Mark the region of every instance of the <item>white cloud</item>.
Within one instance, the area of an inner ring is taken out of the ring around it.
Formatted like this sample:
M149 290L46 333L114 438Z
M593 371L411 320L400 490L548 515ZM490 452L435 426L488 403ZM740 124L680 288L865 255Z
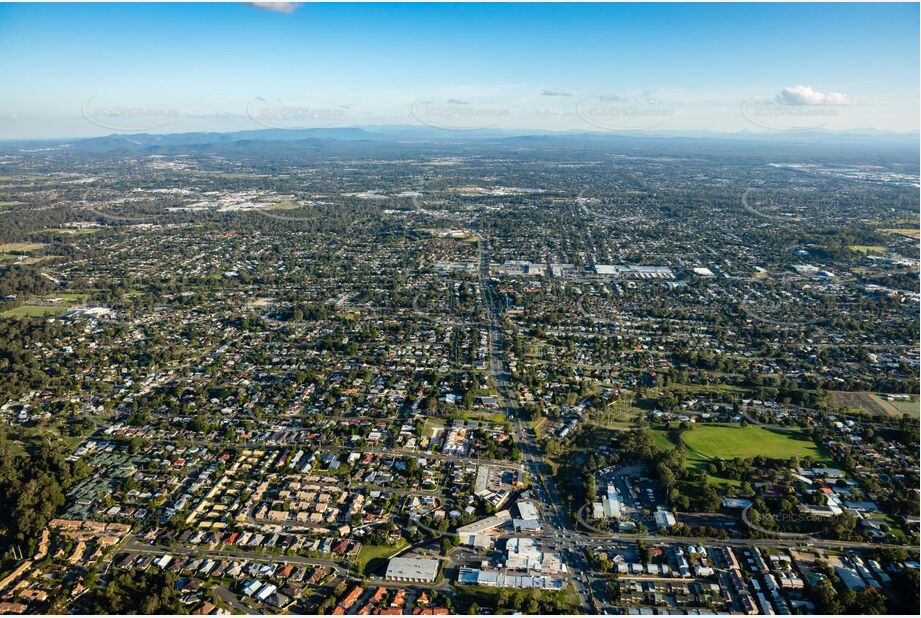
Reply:
M787 105L795 105L799 106L812 105L847 106L854 104L844 93L831 92L825 93L814 90L808 86L785 87L777 96L778 102Z
M542 96L555 97L566 97L573 96L571 92L559 90L544 89L542 92Z
M297 10L303 4L298 2L250 2L249 4L254 7L274 12L289 14Z

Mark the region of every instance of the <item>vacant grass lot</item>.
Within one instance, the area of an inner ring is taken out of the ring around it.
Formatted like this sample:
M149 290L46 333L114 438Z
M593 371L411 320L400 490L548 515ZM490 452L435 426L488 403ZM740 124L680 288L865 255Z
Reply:
M437 430L444 430L445 424L445 420L429 417L428 416L425 420L422 433L424 437L433 438Z
M882 405L895 411L895 415L907 414L916 418L921 414L921 403L917 397L913 396L911 401L887 401L883 398L877 395L874 395L880 403Z
M831 391L832 402L839 406L875 415L893 416L898 417L905 413L918 418L921 405L917 396L912 396L910 401L888 401L878 394L864 391L853 392Z
M506 415L500 412L491 412L468 410L459 410L451 413L449 418L453 419L470 420L475 420L492 423L501 424L505 423L507 419Z
M921 235L921 231L916 228L887 228L878 230L883 233L887 233L906 236L912 238L918 239Z
M382 576L386 568L387 560L389 557L403 548L408 544L402 537L396 545L368 545L362 544L356 557L355 562L358 572L366 575L379 570Z

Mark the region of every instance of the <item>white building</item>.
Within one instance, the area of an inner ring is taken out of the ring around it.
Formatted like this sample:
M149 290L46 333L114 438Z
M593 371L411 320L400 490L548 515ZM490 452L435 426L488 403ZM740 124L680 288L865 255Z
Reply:
M669 528L676 525L676 518L672 512L660 509L655 512L654 516L656 523L659 528Z
M606 494L602 499L602 503L605 517L612 518L622 518L622 510L620 497L616 488L613 484L608 484Z
M394 558L389 561L386 575L386 579L394 581L405 582L428 583L434 582L438 574L439 564L439 560L412 558Z

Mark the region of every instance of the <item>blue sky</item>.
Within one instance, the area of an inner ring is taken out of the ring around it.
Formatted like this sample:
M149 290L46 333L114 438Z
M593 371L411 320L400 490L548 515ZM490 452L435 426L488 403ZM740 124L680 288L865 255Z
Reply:
M305 4L285 13L239 4L4 4L0 6L0 63L5 84L0 89L0 138L81 136L146 130L162 132L308 126L362 126L380 124L420 124L452 129L484 128L579 130L765 131L804 128L917 131L919 111L919 9L917 4L617 4L325 4Z

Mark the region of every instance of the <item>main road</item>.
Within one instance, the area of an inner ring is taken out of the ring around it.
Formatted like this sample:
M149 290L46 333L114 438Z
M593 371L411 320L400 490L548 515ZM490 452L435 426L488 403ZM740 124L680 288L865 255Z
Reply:
M588 577L592 571L581 548L583 540L578 533L574 522L566 510L554 481L551 468L544 459L533 430L522 418L522 410L514 390L504 357L504 326L500 299L490 280L489 273L490 256L488 242L481 238L478 242L479 256L479 277L484 306L487 312L487 324L489 340L489 371L499 395L499 400L514 430L517 443L522 454L523 467L540 487L535 487L535 492L543 508L546 521L553 529L547 543L562 551L564 560L572 571L571 581L586 614L597 613L591 598L592 593Z

